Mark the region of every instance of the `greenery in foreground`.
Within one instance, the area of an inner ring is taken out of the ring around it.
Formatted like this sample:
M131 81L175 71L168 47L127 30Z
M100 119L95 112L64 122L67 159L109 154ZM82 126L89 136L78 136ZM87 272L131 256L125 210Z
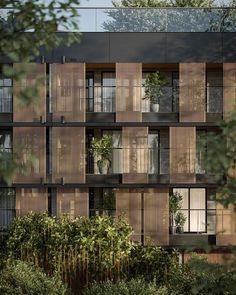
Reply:
M131 241L132 230L123 218L115 219L108 217L78 218L72 221L66 216L60 220L41 213L31 213L14 221L9 229L5 245L2 249L0 284L0 294L44 294L46 288L49 294L67 294L68 291L73 294L104 294L141 294L145 295L158 294L186 295L191 294L235 294L236 284L235 265L226 265L222 266L210 264L202 258L194 257L184 266L179 264L177 251L169 251L157 246L149 246L145 247ZM50 293L51 285L55 286Z

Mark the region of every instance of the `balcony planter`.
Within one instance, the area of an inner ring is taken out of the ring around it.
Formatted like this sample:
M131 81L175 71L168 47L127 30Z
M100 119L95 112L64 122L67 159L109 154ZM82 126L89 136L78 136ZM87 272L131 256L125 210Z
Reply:
M150 111L155 112L159 112L160 106L160 100L164 95L163 90L163 86L167 83L164 81L164 77L159 73L159 71L154 72L156 73L150 73L147 77L143 85L143 86L145 89L145 94L143 99L150 100Z
M105 134L102 138L98 139L94 138L93 139L91 143L91 147L89 150L93 156L94 157L98 158L97 163L98 169L100 174L106 174L108 173L111 162L112 148L113 145L112 140L112 136L110 135Z

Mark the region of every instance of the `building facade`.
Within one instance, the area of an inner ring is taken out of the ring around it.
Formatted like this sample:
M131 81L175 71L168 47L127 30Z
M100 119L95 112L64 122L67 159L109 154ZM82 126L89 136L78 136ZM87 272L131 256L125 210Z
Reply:
M74 44L68 48L62 46L48 53L42 49L42 57L29 64L11 64L16 70L26 65L30 70L26 77L20 81L13 81L0 74L0 148L12 154L18 145L26 147L21 162L27 165L27 174L18 173L10 189L2 181L0 191L0 225L3 230L15 216L21 216L30 211L48 212L59 217L66 212L72 219L79 215L88 216L107 214L113 216L124 214L134 230L133 239L144 244L154 243L168 248L173 246L183 248L187 246L214 245L217 250L207 255L214 261L221 261L223 251L236 243L236 219L232 208L225 208L211 200L219 184L204 165L207 154L207 148L203 151L198 148L199 139L210 131L217 131L217 122L236 109L236 31L232 23L224 28L221 18L216 19L216 10L204 15L204 10L165 10L170 15L164 18L164 10L122 10L102 9L99 23L99 8L95 17L93 8L81 12L81 29L83 33L80 44ZM107 174L101 174L97 165L97 160L90 152L92 138L102 138L106 133L112 136L111 164ZM182 234L170 232L169 195L178 191L183 197L181 211L186 217ZM164 80L156 108L150 99L145 99L145 82L150 73L160 72ZM41 81L37 108L20 106L20 90L35 83L38 76L45 77ZM125 21L132 11L135 15L135 22L125 26ZM29 148L36 158L35 166L28 160ZM123 12L118 21L119 26L111 20L115 13ZM1 58L1 64L10 63L7 58ZM175 22L181 16L185 23ZM85 21L89 12L91 23ZM161 13L158 22L155 13ZM157 22L148 23L151 17ZM56 32L63 36L66 32ZM142 26L136 27L142 20ZM175 11L175 18L170 14Z

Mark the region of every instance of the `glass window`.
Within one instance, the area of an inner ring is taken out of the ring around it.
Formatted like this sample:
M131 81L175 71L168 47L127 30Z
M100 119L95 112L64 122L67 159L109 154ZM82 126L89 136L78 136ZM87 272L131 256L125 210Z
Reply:
M0 113L8 113L12 112L12 80L8 78L5 78L0 72Z
M158 131L154 131L148 134L148 140L149 158L149 174L158 174L159 168L159 133Z
M113 72L104 72L102 75L102 104L101 106L102 112L115 112L115 100L116 88L116 84L115 73Z
M190 188L192 189L184 188L175 188L172 192L177 192L181 194L183 197L182 205L181 210L184 214L186 217L186 221L184 225L184 232L205 232L207 231L206 200L206 190L203 188Z
M102 188L104 189L95 188L93 189L90 189L89 196L89 200L90 216L101 215L105 215L115 217L116 209L115 194L112 188Z
M94 110L94 80L93 73L88 73L90 72L86 73L86 103L86 111L89 112L93 112Z
M8 226L15 216L16 215L15 204L15 191L14 189L6 188L1 188L0 191L0 229L4 229Z
M13 151L12 150L12 136L10 131L0 131L0 151L9 152Z

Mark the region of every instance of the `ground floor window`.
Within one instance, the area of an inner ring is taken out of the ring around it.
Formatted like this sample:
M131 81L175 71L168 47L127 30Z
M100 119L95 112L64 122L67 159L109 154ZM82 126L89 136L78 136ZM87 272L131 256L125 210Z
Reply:
M181 194L183 197L182 206L180 211L185 215L186 219L186 221L184 225L184 232L207 232L207 208L206 189L204 188L175 188L174 187L173 192L177 192Z
M100 215L104 215L113 216L114 218L116 211L116 207L115 194L113 189L109 188L91 188L89 194L89 214L91 218L91 216Z
M0 191L0 230L5 229L11 222L15 216L16 215L15 204L15 190L10 188L1 188Z

